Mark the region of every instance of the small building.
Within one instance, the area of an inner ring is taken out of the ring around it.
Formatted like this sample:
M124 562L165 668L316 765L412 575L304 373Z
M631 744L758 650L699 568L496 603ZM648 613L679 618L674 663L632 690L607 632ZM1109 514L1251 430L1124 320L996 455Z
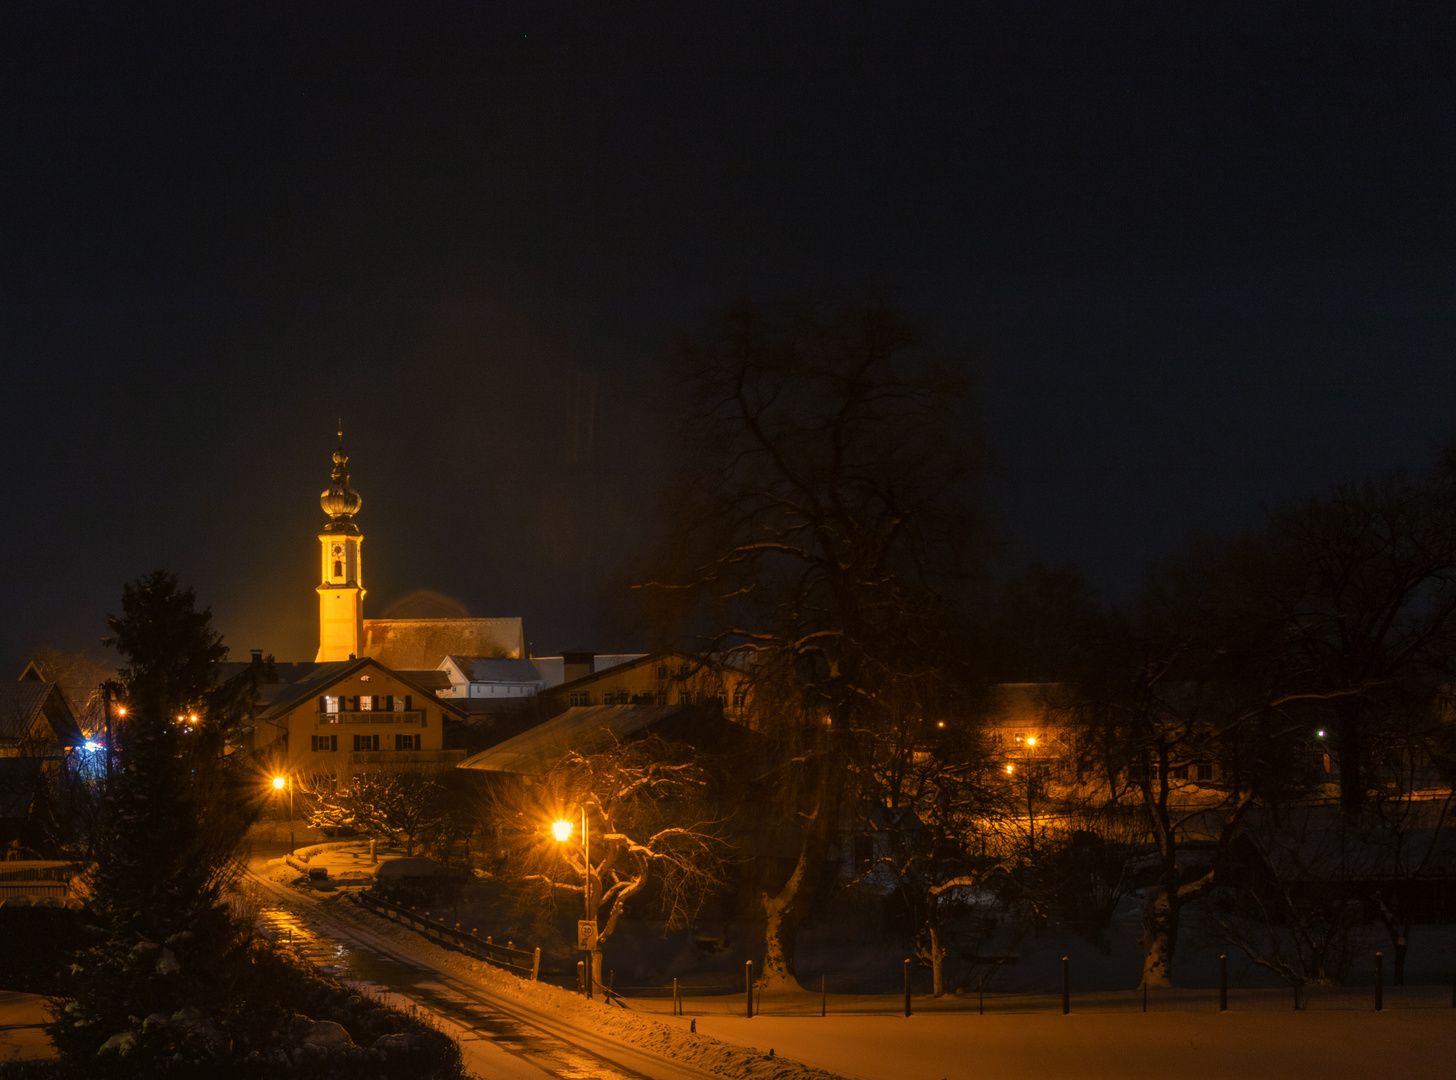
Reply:
M472 706L492 706L509 707L522 704L535 697L542 688L543 678L532 660L489 656L447 655L438 665L449 681L449 688L440 691L440 696L457 700L468 711L473 711Z
M543 689L548 689L616 667L642 659L646 654L599 654L591 652L564 652L561 656L532 657L531 661L541 676Z
M60 759L70 750L82 745L85 740L74 715L58 683L43 681L34 665L29 665L19 681L12 683L0 683L0 757L26 757Z
M541 692L543 708L547 715L555 715L568 708L604 705L719 705L731 718L739 719L746 705L747 685L742 672L728 666L678 652L660 652L640 656L632 660L583 675Z
M443 736L446 719L463 719L463 711L435 692L448 685L438 671L395 671L366 656L350 661L275 666L279 681L260 685L261 710L255 718L253 749L274 767L291 775L328 775L339 777L363 771L429 771L452 767L464 757L464 751L444 749Z

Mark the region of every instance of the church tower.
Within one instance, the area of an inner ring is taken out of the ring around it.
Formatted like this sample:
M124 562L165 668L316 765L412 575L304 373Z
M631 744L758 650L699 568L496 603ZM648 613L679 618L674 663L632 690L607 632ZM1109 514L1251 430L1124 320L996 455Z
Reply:
M331 485L321 495L321 506L330 519L319 536L321 547L321 583L318 587L320 617L317 663L352 659L360 654L363 637L362 605L366 591L362 586L361 556L362 535L352 519L362 506L362 497L349 487L348 456L344 451L340 429L338 449L334 452Z

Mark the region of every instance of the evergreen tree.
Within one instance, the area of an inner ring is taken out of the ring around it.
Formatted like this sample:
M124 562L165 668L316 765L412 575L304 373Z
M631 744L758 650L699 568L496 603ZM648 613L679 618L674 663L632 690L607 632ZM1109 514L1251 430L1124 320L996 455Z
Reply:
M117 751L117 768L104 800L97 864L90 881L95 942L79 951L73 969L76 996L52 1026L52 1036L65 1054L90 1060L109 1043L118 1066L127 1060L138 1063L182 1042L198 1055L220 1052L230 1003L228 971L235 971L244 940L222 901L221 892L238 871L237 846L255 811L256 801L241 792L226 751L227 735L251 695L238 685L216 686L216 662L226 658L226 649L191 590L178 590L176 577L159 571L125 587L122 616L109 618L110 640L126 662L119 675L129 711ZM198 1010L181 1034L168 1019L185 1009Z

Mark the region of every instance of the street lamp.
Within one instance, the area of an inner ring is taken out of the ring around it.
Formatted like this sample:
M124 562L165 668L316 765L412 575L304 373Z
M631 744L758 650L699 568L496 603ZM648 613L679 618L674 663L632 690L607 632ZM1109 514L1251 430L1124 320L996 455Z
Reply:
M288 793L288 821L290 825L290 854L295 854L294 836L292 826L293 792L291 773L289 776L275 775L272 779L272 786L275 791L282 791L286 786Z
M584 922L589 923L595 929L595 921L592 900L590 862L589 829L586 809L583 804L581 811L584 893ZM573 829L573 821L561 819L554 822L551 827L554 838L559 842L565 842L570 839ZM590 999L593 995L594 970L596 951L594 947L587 950L588 956L585 985L586 996Z

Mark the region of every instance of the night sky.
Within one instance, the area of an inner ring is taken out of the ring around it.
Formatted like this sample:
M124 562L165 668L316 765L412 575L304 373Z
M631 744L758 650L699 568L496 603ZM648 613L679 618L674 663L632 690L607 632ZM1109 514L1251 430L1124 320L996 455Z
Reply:
M336 417L343 416L361 512L370 616L421 587L456 597L476 615L522 615L537 653L638 644L604 593L652 529L666 447L663 365L672 345L732 299L830 290L894 290L944 354L972 370L993 464L989 496L1010 569L1032 558L1078 561L1107 597L1122 597L1189 531L1246 527L1269 505L1375 469L1427 462L1456 427L1456 7L1444 4L1108 3L600 3L3 4L0 15L0 369L5 418L0 476L0 657L16 667L30 646L94 647L125 581L160 566L194 585L233 647L310 660L316 646L316 539Z

